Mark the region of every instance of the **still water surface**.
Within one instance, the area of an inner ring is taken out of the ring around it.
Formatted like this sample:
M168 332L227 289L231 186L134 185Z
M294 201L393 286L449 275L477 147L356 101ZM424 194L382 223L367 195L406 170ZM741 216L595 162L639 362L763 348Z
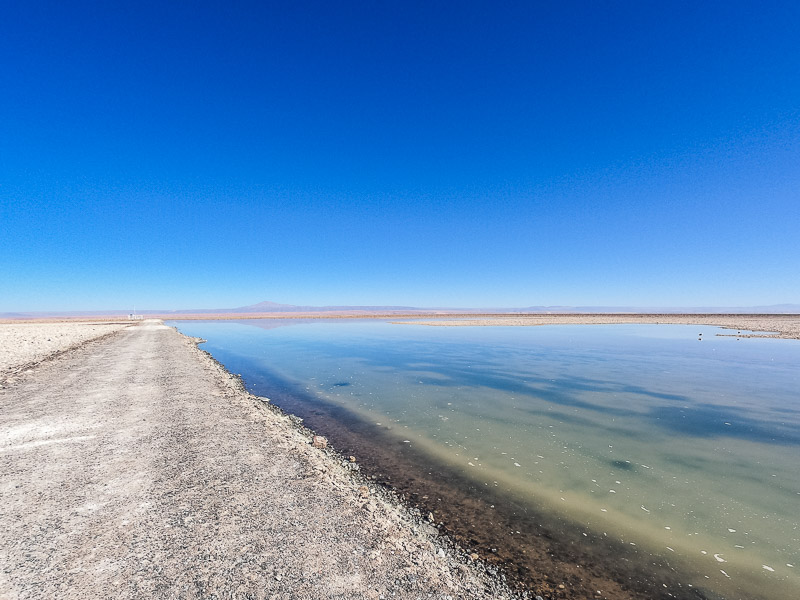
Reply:
M710 327L670 325L614 325L514 327L431 327L371 321L247 321L235 322L173 322L184 333L209 340L202 346L257 393L268 396L276 386L297 390L312 404L343 407L377 432L430 457L459 477L493 488L534 510L586 530L587 539L605 538L634 549L646 564L653 556L677 571L684 589L701 590L707 597L792 599L800 597L800 341L717 337L731 332Z

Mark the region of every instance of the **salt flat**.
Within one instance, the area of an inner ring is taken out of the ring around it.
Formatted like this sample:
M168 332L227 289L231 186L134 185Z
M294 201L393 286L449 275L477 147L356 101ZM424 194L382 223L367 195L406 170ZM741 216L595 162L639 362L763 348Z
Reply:
M0 323L0 383L2 383L2 375L14 370L78 346L87 341L112 333L130 325L125 323L68 322L14 322L10 323Z

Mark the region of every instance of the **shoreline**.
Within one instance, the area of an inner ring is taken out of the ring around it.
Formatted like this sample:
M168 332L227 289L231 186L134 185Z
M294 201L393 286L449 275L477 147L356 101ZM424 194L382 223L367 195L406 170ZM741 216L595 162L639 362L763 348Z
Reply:
M739 314L618 314L611 315L600 314L567 314L563 315L492 315L449 317L437 317L430 320L410 320L396 321L397 324L410 324L432 326L529 326L562 325L631 324L665 324L715 326L725 329L749 332L744 334L716 334L738 337L782 339L800 339L800 315L791 315L765 314L761 315Z
M254 402L257 407L278 417L286 428L300 435L306 443L324 456L327 468L340 471L348 478L353 480L363 501L364 487L370 488L367 498L380 500L388 511L399 514L400 518L411 524L415 533L419 532L429 541L434 540L440 550L445 548L457 564L463 567L476 568L482 577L486 578L485 584L499 594L509 594L511 598L517 598L516 591L506 587L505 565L498 563L493 564L471 553L447 533L442 531L444 523L438 524L401 496L391 484L378 483L375 479L361 470L360 460L335 446L324 437L323 447L317 447L318 432L304 424L305 419L285 410L274 403L272 399L249 392L241 376L231 372L209 352L198 346L206 340L189 336L171 326L181 336L190 342L194 351L199 354L198 358L213 364L220 377L227 380L227 384L247 400Z
M346 408L325 402L302 400L305 392L293 387L279 389L278 383L262 383L254 388L264 387L272 403L287 414L301 415L303 424L325 435L340 452L357 456L365 474L394 493L405 506L437 522L437 527L465 551L502 570L515 588L530 591L531 597L575 599L638 599L674 598L700 600L710 597L680 583L680 574L667 564L650 557L647 571L638 563L635 550L595 533L588 538L583 525L565 521L536 509L523 498L507 496L490 488L483 489L433 456L373 430L371 421L365 421Z

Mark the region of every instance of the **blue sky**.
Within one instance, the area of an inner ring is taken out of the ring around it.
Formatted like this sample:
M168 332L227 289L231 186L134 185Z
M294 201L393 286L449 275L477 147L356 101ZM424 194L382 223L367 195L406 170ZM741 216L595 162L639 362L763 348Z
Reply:
M742 306L800 301L800 5L796 2L203 2L31 2L3 3L0 17L0 311L200 308L234 307L265 300L304 305L335 304L500 307L541 305Z

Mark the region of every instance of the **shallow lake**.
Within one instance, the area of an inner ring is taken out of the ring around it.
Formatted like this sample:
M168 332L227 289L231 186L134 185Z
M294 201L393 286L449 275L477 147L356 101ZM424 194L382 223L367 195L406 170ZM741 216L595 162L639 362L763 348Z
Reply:
M372 473L394 473L386 480L401 487L417 505L451 518L450 528L465 545L480 545L507 561L523 563L527 546L539 545L539 556L573 566L563 577L594 582L592 574L614 563L616 585L661 597L794 599L800 597L800 341L716 336L737 333L712 327L673 325L585 325L522 327L439 327L356 320L320 321L171 321L181 332L208 340L202 347L234 373L240 373L251 392L268 397L337 443L336 431L356 431L364 446L342 434L342 444L373 456ZM442 499L444 486L476 498L458 505ZM520 574L534 572L537 563L532 557ZM481 520L478 512L496 511L498 516ZM549 546L542 551L541 533Z

